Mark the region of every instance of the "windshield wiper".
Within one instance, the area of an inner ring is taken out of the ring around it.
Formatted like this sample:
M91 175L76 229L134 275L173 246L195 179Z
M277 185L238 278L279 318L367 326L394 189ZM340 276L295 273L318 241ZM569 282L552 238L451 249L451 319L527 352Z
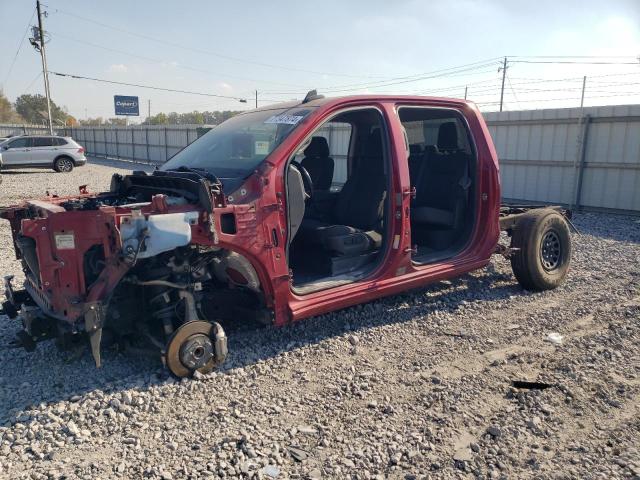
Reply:
M166 172L189 172L197 174L201 177L216 183L220 182L216 175L204 168L194 167L181 166L174 169L163 170Z

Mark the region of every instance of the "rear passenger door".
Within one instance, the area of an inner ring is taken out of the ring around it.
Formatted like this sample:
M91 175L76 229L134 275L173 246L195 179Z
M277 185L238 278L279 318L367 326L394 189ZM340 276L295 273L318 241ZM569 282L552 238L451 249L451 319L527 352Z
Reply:
M30 164L31 160L31 153L32 139L29 137L21 137L10 141L5 145L3 146L2 155L2 160L4 168L17 167Z
M33 137L33 146L31 152L31 162L35 165L51 165L55 156L54 147L54 139L51 137Z

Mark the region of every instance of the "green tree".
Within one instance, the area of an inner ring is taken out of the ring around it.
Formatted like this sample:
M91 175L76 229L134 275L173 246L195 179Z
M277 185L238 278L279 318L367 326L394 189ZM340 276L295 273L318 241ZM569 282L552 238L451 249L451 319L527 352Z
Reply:
M163 113L159 113L147 119L146 123L152 125L165 125L169 123L167 115Z
M23 120L13 107L13 106L3 93L4 92L0 91L0 122L5 123L19 123L23 122Z
M97 117L95 118L91 118L83 119L79 120L79 124L83 126L97 126L104 125L105 123L103 118L101 117Z
M17 112L26 122L39 124L47 121L47 106L46 97L39 94L33 95L27 94L23 94L16 99L15 108ZM61 108L52 100L51 103L51 109L52 121L54 124L59 123L65 123L67 119L67 113Z
M117 117L113 117L106 120L106 124L111 125L120 126L124 126L127 124L127 120L125 118Z

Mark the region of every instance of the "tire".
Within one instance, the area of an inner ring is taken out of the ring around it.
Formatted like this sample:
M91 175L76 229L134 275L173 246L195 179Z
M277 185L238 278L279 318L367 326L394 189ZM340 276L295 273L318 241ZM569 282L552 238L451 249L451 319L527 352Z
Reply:
M73 160L70 157L64 156L55 159L53 167L56 172L65 173L71 172L73 170L74 166Z
M557 288L565 279L569 268L572 251L571 239L568 225L563 216L554 210L545 208L532 210L523 215L514 227L510 246L517 249L511 257L512 269L517 280L524 289L532 291L543 291Z

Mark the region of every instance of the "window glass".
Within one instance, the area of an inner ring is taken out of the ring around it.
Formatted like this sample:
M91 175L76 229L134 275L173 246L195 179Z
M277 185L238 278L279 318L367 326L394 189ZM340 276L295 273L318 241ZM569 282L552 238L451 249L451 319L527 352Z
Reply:
M34 141L33 146L36 147L49 147L53 145L53 139L50 137L36 137L32 140Z
M347 180L348 174L348 157L351 138L352 128L351 124L342 122L329 122L314 133L314 136L320 136L326 138L329 148L329 157L333 159L334 165L333 176L331 186L331 191L339 191Z
M65 139L57 137L55 137L51 140L53 140L53 145L55 146L59 146L66 145L67 143L67 141Z
M222 123L186 147L159 168L164 171L178 169L182 167L207 170L222 179L227 178L246 178L303 120L313 109L296 107L267 110L260 110L238 115Z
M31 138L25 137L23 138L19 138L9 142L9 148L23 148L30 147L31 145Z
M450 123L455 124L457 143L457 148L469 154L472 153L468 138L468 134L466 128L458 117L450 114L442 117L442 113L429 109L407 108L400 111L401 120L407 135L410 151L418 151L428 146L438 146L438 139L440 128L443 124Z

